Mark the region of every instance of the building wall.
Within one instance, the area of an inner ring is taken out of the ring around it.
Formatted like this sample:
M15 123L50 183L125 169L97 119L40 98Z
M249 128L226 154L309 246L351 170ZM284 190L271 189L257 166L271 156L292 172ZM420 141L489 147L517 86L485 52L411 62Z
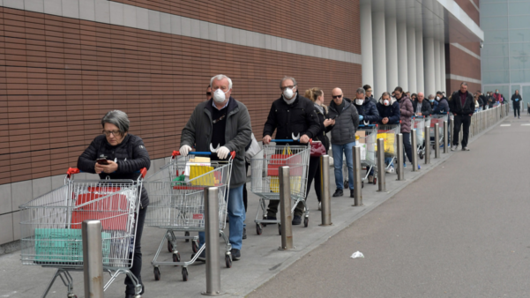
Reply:
M169 13L207 21L211 24L219 24L284 38L282 42L302 42L318 46L329 58L322 58L310 53L297 54L305 50L280 51L253 46L255 42L250 40L244 45L217 41L206 38L193 37L113 24L112 9L109 22L105 22L55 15L52 11L60 11L64 15L68 7L37 7L31 11L0 6L0 124L0 161L4 167L0 175L0 222L3 228L0 234L0 244L19 239L19 214L18 206L60 185L67 168L76 166L77 157L101 131L100 119L108 110L119 109L128 113L131 121L130 133L141 136L157 167L163 165L165 157L179 148L181 130L195 106L205 99L205 92L211 76L222 73L233 79L233 97L243 102L249 108L254 133L259 140L272 101L280 97L279 80L286 75L294 76L298 81L300 91L316 86L324 89L329 104L331 88L341 86L346 96L351 96L361 83L361 63L345 62L343 51L360 55L360 33L358 17L359 1L330 1L325 7L294 2L282 6L275 2L259 2L260 10L256 10L257 1L235 1L223 10L207 1L121 1L130 5L135 3L153 11L165 9ZM253 11L261 11L262 17L249 17ZM102 1L107 5L122 5L122 3ZM265 16L277 13L273 21ZM78 7L77 15L84 9Z
M446 79L446 94L449 94L459 89L460 83L464 80L468 85L468 90L473 93L481 89L481 63L480 56L473 51L469 50L471 43L467 43L467 47L462 44L446 44L445 48L446 56L446 72L448 76Z

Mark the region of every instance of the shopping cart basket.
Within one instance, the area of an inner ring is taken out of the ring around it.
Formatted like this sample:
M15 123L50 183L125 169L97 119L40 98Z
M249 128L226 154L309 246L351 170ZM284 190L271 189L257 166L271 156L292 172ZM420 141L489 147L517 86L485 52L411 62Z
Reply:
M366 174L361 178L362 183L362 187L364 187L364 183L368 178L369 176L374 174L374 169L376 165L376 150L377 132L378 124L360 124L358 128L356 136L356 147L361 147L361 166L366 170ZM347 168L347 163L345 159L343 165L343 169L344 177L348 177ZM371 181L374 185L378 179L374 176ZM350 183L346 180L344 185Z
M190 152L188 156L180 156L179 151L174 151L170 162L159 171L146 179L145 187L149 194L150 202L145 221L147 226L165 229L166 233L163 237L152 261L155 279L159 281L161 277L160 266L169 266L182 265L182 276L184 281L188 281L189 273L187 267L195 262L207 245L198 248L196 237L193 237L192 244L194 253L189 261L182 261L177 248L177 239L186 237L178 237L174 234L176 231L197 232L205 230L204 206L204 188L214 186L219 188L219 227L220 233L226 243L225 264L229 269L232 265L231 246L223 230L226 223L227 207L226 200L228 196L233 157L235 157L235 152L231 153L228 160L210 160L211 152ZM172 254L173 262L163 261L158 260L166 240L168 244L168 248Z
M70 168L65 179L65 185L39 197L21 206L21 260L23 265L39 265L43 267L58 268L43 296L47 295L56 278L60 277L68 290L68 297L77 297L73 292L73 279L68 271L83 271L82 222L86 220L100 220L102 225L102 243L103 269L111 274L111 278L104 286L105 291L120 274L125 274L135 283L135 290L138 297L142 290L142 286L130 270L133 264L134 247L137 224L135 218L139 209L143 180L147 170L142 168L140 177L136 180L75 180L73 175L79 173L78 169Z
M305 200L310 152L310 146L306 145L290 145L295 141L286 139L288 140L271 140L270 145L264 145L263 149L254 156L251 161L252 176L251 179L251 191L255 194L260 197L259 202L258 210L255 221L256 225L256 231L258 235L262 235L262 228L267 224L274 224L278 223L280 233L280 224L279 220L266 219L266 201L274 200L278 201L280 199L279 192L279 168L282 166L289 166L290 180L290 190L291 198L294 202L291 212L293 212L298 203L302 203L305 211L304 218L304 226L307 227L308 223L309 212ZM285 145L281 145L277 143L285 143Z
M424 129L427 122L430 122L430 119L424 116L413 116L411 122L412 128L416 129L416 141L417 153L420 159L423 159L425 152L425 143L424 145L425 138L425 134ZM411 139L411 144L412 142L412 130L410 135Z
M438 130L439 128L439 140L440 148L443 148L444 144L443 140L444 136L443 129L444 121L448 121L448 114L438 114L436 115L432 115L430 123L430 143L432 146L433 150L435 150L435 124L438 123L439 125ZM448 136L449 134L451 132L448 132ZM450 147L450 144L447 145Z
M389 158L390 160L387 165L385 169L387 170L391 168L396 161L397 153L397 148L396 144L397 134L400 134L401 124L400 123L396 124L379 124L377 130L377 139L384 138L384 147L385 159ZM374 175L375 178L378 175Z

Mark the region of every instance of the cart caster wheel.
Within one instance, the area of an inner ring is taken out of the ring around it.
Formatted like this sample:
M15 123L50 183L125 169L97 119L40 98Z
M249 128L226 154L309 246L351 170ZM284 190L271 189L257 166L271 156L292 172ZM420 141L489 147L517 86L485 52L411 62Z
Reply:
M161 273L159 267L154 267L154 276L156 281L159 281L161 277Z
M180 253L178 252L174 253L173 252L172 258L173 256L173 262L180 262L181 258Z
M307 229L309 222L307 215L305 218L304 216L304 227L306 227Z
M188 270L186 267L183 267L182 270L182 275L183 281L188 281L188 275L189 277Z
M256 224L256 231L257 235L262 235L262 228L260 224Z
M168 238L167 243L168 252L171 253L173 252L173 248L174 248L172 243Z
M67 298L77 298L77 295L73 294L69 294L68 293Z
M227 268L231 268L232 266L232 260L231 255L227 254L225 256L225 260L226 266Z
M424 156L423 153L419 153L419 158L422 159L423 159Z
M281 233L281 225L282 224L278 223L278 231L279 235L283 235Z
M187 237L191 235L190 234L189 232L185 232L185 236ZM185 242L189 242L189 239L185 239Z
M197 253L199 249L199 248L198 244L196 240L193 240L192 243L192 249L193 253Z
M267 223L262 223L262 227L266 227L267 225ZM267 220L267 216L263 216L263 220Z
M373 184L376 185L377 183L377 179L375 176L373 179Z

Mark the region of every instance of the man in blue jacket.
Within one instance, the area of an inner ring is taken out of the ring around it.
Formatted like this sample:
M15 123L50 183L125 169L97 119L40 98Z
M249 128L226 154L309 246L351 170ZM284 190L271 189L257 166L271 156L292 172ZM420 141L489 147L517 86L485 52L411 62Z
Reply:
M369 123L377 123L380 119L379 113L374 102L368 98L366 98L365 92L364 88L358 88L356 92L356 98L354 101L354 105L357 109L359 116L359 122L363 121Z

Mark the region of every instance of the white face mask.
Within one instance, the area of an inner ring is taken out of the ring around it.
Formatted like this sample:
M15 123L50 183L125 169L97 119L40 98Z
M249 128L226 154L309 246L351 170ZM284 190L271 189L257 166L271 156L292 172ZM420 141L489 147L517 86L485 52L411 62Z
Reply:
M440 97L436 97L436 100L440 100Z
M213 98L215 102L219 103L223 103L226 99L226 94L227 93L223 92L220 88L214 91Z
M363 99L355 99L356 106L357 105L362 105L364 101Z
M283 92L283 94L286 99L290 99L292 98L294 94L294 90L293 89L295 88L286 88Z
M385 106L388 106L389 104L389 100L384 100L383 102Z

